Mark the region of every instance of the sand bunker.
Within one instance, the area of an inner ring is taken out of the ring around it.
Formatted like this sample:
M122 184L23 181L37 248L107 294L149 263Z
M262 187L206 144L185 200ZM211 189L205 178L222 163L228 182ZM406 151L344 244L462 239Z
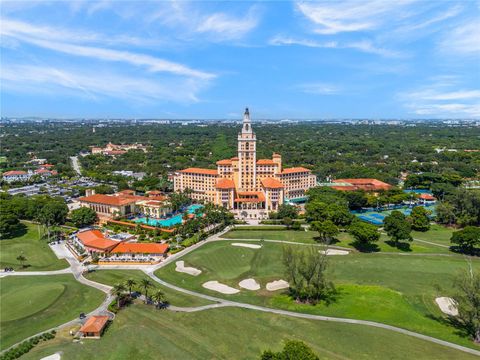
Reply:
M245 289L250 290L259 290L260 288L260 284L257 283L255 279L251 278L247 279L245 279L239 282L239 286Z
M325 251L323 250L319 251L320 253L328 255L348 255L349 253L349 251L344 250L332 249L328 249Z
M217 281L209 281L202 284L204 288L222 293L223 294L235 294L241 291L239 290L231 287L224 284L220 283Z
M49 356L41 358L41 360L60 360L61 358L60 354L58 353L54 353L56 354L53 354Z
M442 312L448 315L455 316L459 315L458 314L458 310L456 301L454 299L447 297L439 297L435 299L435 301L439 307Z
M198 269L191 267L185 267L184 265L184 261L177 261L176 264L176 270L177 272L186 273L190 275L196 276L200 275L202 271Z
M252 244L246 243L233 243L230 245L240 247L244 247L248 248L257 249L261 248L261 245Z
M276 281L275 281L267 283L266 288L269 291L274 291L284 289L289 287L289 285L287 281L283 280L278 280Z

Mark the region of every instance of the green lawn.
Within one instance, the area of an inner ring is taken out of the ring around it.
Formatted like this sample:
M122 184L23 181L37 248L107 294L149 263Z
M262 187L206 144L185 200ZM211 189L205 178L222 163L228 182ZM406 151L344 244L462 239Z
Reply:
M206 305L213 303L209 301L197 297L193 297L163 286L152 280L140 270L97 270L86 275L85 277L94 281L112 286L117 283L123 283L128 279L134 279L137 284L132 290L137 291L144 292L143 288L138 285L142 279L146 278L152 281L153 284L156 289L161 289L165 294L166 298L171 305L186 307L190 307ZM154 289L148 289L149 293L153 293Z
M61 334L54 340L41 344L21 358L27 360L39 359L61 350L63 359L75 360L90 359L258 359L261 352L267 349L280 350L285 339L298 339L306 342L323 359L389 359L393 360L406 359L459 359L478 359L478 357L408 336L384 330L358 325L334 323L294 318L244 309L230 308L213 309L194 313L175 313L164 310L155 310L152 306L134 305L120 312L101 340L85 340L79 343L73 343L69 337Z
M428 241L444 245L451 246L450 239L454 230L454 229L434 224L436 225L431 225L430 231L424 232L413 231L412 236L417 239Z
M58 259L50 248L46 241L39 238L42 233L40 226L34 224L25 222L23 229L14 238L0 240L0 268L8 267L12 267L16 270L27 271L36 271L59 270L67 267L68 263L63 259ZM26 258L26 262L29 266L23 269L20 263L16 258L22 253Z
M313 231L276 230L272 229L260 230L258 227L251 230L240 228L230 231L222 236L226 239L254 239L275 240L314 244L318 233ZM395 246L386 235L381 235L380 240L374 245L374 251L404 253L402 252L429 253L452 253L446 248L414 241L410 243L408 242L400 243L400 246ZM337 241L332 245L350 248L354 249L353 242L353 237L349 234L345 232L341 232L338 236ZM431 232L423 233L415 232L411 234L420 239L427 238L436 238L437 228Z
M72 275L52 275L50 276L11 276L0 279L0 286L1 320L0 324L1 332L0 349L5 348L32 335L73 319L83 312L88 312L100 305L104 298L104 294L96 289L78 283Z
M438 296L450 296L453 292L454 274L467 267L462 257L429 256L366 254L357 253L344 256L330 256L331 279L338 285L339 295L336 302L328 306L321 304L315 307L298 305L286 299L280 292L271 293L264 289L267 282L283 277L282 252L282 245L277 243L264 243L263 248L258 250L231 246L230 242L225 241L207 244L182 258L188 266L196 267L202 270L202 275L194 277L176 272L174 265L169 265L157 271L156 275L171 283L207 294L239 301L318 314L377 321L409 329L468 346L473 346L469 340L458 336L455 329L433 318L443 316L433 301ZM217 280L231 286L238 288L238 281L254 276L263 288L256 292L244 290L235 295L225 295L204 289L201 285L208 280ZM474 261L474 266L480 270L480 261Z

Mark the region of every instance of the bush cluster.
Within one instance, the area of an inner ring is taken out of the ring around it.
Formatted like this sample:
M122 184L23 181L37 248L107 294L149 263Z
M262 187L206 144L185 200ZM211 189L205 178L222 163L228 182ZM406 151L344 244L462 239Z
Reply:
M27 353L39 343L43 341L51 340L51 339L55 338L56 333L55 329L50 332L47 332L37 336L31 338L23 342L11 349L6 352L0 356L0 360L10 360L17 359Z

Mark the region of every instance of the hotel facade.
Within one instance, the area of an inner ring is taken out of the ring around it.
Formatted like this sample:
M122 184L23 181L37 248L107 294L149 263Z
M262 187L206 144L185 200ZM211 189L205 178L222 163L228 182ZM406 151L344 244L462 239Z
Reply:
M282 156L274 153L271 159L257 159L256 152L256 136L252 128L248 107L244 114L242 129L238 136L238 155L230 159L219 160L216 164L218 169L187 168L176 173L174 177L174 190L178 192L183 191L189 191L191 198L195 200L213 203L231 210L237 218L246 219L265 219L271 211L276 211L280 205L284 203L285 199L293 199L304 197L306 191L316 185L316 176L308 169L300 167L282 169Z

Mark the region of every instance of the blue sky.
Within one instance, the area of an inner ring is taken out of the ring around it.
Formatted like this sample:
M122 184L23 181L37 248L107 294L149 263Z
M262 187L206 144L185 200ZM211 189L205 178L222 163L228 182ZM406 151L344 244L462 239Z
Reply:
M244 106L249 106L255 118L480 118L480 1L376 0L295 2L205 2L87 1L73 0L68 2L56 1L1 1L1 116L205 118L240 118Z

